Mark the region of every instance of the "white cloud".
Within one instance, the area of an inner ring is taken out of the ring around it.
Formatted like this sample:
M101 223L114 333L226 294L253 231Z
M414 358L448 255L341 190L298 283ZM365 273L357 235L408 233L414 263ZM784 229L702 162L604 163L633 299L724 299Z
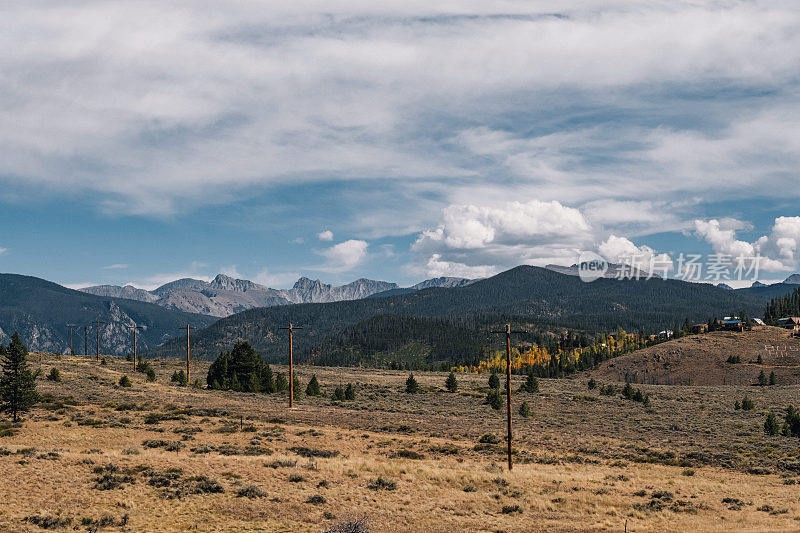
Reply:
M324 250L317 252L326 258L325 264L315 268L317 270L334 273L346 272L351 270L362 263L367 257L368 242L361 240L348 240Z
M645 271L664 277L674 267L671 257L667 254L657 252L652 248L646 245L638 246L626 238L612 235L598 246L598 253L612 263L632 265Z
M469 266L462 263L443 261L440 254L433 254L428 260L426 264L426 272L429 277L460 277L472 279L490 277L498 272L497 268L491 265L479 265Z
M302 274L295 272L282 272L276 273L270 272L267 268L263 268L254 278L253 281L262 285L272 288L282 289L283 288L290 288L296 280L300 278Z
M1 255L7 252L8 250L9 249L5 248L0 247L0 255Z
M796 269L800 258L800 217L777 217L775 221L770 234L761 237L752 243L737 239L736 233L737 229L749 229L732 219L715 220L695 220L695 233L712 245L714 252L730 256L734 258L751 258L757 256L761 257L759 264L760 269L766 271L780 271Z
M228 266L224 266L220 268L220 273L229 277L237 279L244 279L244 277L237 269L236 265L232 265Z
M112 264L101 267L103 269L115 270L120 269L127 269L129 265L125 264L118 263L116 264Z
M317 235L318 239L322 241L332 241L333 239L333 235L332 231L328 230L324 230Z
M569 263L576 258L580 250L593 242L592 229L579 210L554 202L532 200L525 202L514 201L491 206L479 205L453 205L443 209L440 223L436 228L421 232L411 249L416 258L416 266L412 268L415 273L424 273L429 276L443 275L438 272L473 272L472 277L481 277L504 268L525 264Z

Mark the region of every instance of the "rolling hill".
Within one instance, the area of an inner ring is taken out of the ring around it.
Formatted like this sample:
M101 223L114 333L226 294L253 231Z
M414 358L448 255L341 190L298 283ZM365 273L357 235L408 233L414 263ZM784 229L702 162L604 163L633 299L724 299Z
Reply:
M588 374L598 380L667 385L753 385L757 383L759 374L762 370L767 377L771 372L775 373L777 385L794 385L800 383L800 339L790 337L786 330L766 326L743 332L732 332L718 331L700 335L692 335L669 341L603 362ZM728 356L738 356L741 363L728 363ZM763 363L757 363L759 354Z
M11 274L0 274L0 342L7 343L14 331L18 332L24 344L32 350L65 353L69 347L69 332L65 325L72 323L80 326L74 329L73 347L76 353L83 353L83 326L91 323L99 318L103 323L100 328L101 348L103 353L122 354L132 351L132 332L128 325L138 324L146 328L139 332L137 342L140 351L145 351L181 334L180 327L190 323L199 327L205 327L216 321L214 317L171 310L151 303L121 298L98 296L66 288L60 285L34 277ZM92 353L96 346L96 325L91 326L88 338L88 352Z
M252 309L221 320L194 335L192 347L197 357L212 358L241 338L248 341L269 361L283 359L288 350L286 334L278 329L291 322L304 325L304 330L295 334L295 353L299 360L323 360L328 364L337 364L345 359L352 364L381 350L381 346L370 345L368 339L389 330L390 318L375 322L375 317L415 317L423 320L402 322L402 335L392 335L390 348L422 342L433 355L438 338L462 338L461 353L437 354L447 359L470 358L479 356L480 347L492 342L486 330L508 321L533 329L558 331L568 328L591 333L612 330L620 326L629 331L655 331L682 323L684 319L699 320L744 311L751 316L761 316L767 300L761 296L722 289L711 285L659 279L643 280L600 279L588 285L576 277L537 267L522 266L462 287L428 289L407 293L352 301ZM152 355L179 355L182 349L180 342L173 341L154 351ZM332 355L333 350L347 355L340 359Z

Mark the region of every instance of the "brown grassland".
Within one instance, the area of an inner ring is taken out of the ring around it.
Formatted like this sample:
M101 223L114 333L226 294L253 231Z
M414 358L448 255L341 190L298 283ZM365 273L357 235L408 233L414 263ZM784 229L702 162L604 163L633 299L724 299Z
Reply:
M539 394L516 392L523 378L514 377L515 468L508 473L504 456L505 413L485 405L487 375L459 375L458 393L445 392L443 373L417 373L422 389L417 395L403 392L407 372L299 366L298 373L304 385L314 372L322 385L323 396L300 398L289 412L286 396L212 391L170 385L169 376L184 365L179 361L152 361L158 379L151 383L122 358L106 357L108 365L99 365L91 358L31 353L31 366L43 369L37 388L44 398L16 428L5 424L0 441L1 531L81 530L164 531L325 531L348 520L365 519L370 531L625 531L708 531L800 531L800 438L766 436L761 429L767 412L800 404L797 387L637 385L652 396L650 406L587 389L587 376L541 381ZM330 399L335 385L356 383L356 400L336 403ZM752 411L735 410L732 403L747 394L756 404ZM528 419L516 415L521 401L528 401L532 412ZM61 382L47 381L44 376L53 366L61 371ZM193 377L204 377L209 363L193 363ZM131 388L117 386L123 373L131 377Z

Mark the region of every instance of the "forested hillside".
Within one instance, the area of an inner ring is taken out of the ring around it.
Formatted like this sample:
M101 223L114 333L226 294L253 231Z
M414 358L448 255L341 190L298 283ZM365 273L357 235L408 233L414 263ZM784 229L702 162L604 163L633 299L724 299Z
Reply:
M298 360L324 361L329 364L363 358L381 351L418 343L425 346L426 356L465 359L477 357L484 342L489 342L489 330L505 322L514 322L541 331L570 329L590 333L612 331L619 327L629 331L656 331L677 326L687 320L698 321L743 311L752 316L760 316L767 301L761 297L706 285L671 280L628 280L602 279L586 284L578 278L535 267L522 266L463 287L428 289L412 293L352 301L321 304L306 304L249 310L221 320L194 336L192 347L197 357L212 358L231 347L236 340L247 340L269 361L283 360L288 352L287 334L279 329L291 322L305 327L295 335L295 353ZM184 347L176 340L155 351L153 355L179 355ZM398 320L397 315L439 320Z
M181 334L180 327L189 323L203 328L215 321L213 317L171 310L149 303L121 298L103 297L69 289L60 285L34 277L11 274L0 274L0 342L7 342L14 331L18 332L24 344L32 350L49 351L59 353L65 352L69 346L69 334L66 324L75 324L73 347L76 353L84 353L82 325L92 324L88 338L88 352L96 350L96 320L101 320L100 337L102 353L122 354L132 351L132 331L128 326L135 324L143 326L138 335L138 348L143 351Z
M778 319L786 317L795 317L800 316L800 287L795 286L794 290L790 293L778 298L771 300L766 309L765 314L765 321L769 324L776 324Z

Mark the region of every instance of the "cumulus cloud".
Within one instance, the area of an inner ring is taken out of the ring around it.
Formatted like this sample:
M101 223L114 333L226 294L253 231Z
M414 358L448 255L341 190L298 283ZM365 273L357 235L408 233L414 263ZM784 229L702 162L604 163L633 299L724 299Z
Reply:
M318 253L326 258L326 263L314 269L334 273L346 272L351 270L362 263L366 259L368 254L367 249L369 244L365 241L351 239L335 245Z
M245 277L241 274L240 274L235 264L228 266L224 266L220 268L220 273L229 277L237 279L242 279Z
M648 272L664 277L671 271L674 265L672 259L668 254L656 252L653 248L645 245L638 246L627 238L612 235L598 246L598 253L612 263L631 265Z
M317 235L318 239L322 241L332 241L333 239L333 235L332 231L328 230L324 230Z
M492 206L476 205L452 205L443 209L439 225L434 229L423 231L412 245L412 251L419 261L418 268L431 276L446 275L480 277L504 267L516 266L521 263L534 264L569 261L576 257L582 247L591 242L591 228L579 210L558 203L531 200L526 202L513 201ZM464 276L463 272L473 272L468 276Z
M698 236L708 242L716 253L730 256L734 258L749 258L760 256L759 268L766 271L783 271L797 268L800 250L800 217L777 217L769 235L762 236L753 243L737 239L736 231L742 229L749 229L732 219L715 220L695 220L695 231Z

